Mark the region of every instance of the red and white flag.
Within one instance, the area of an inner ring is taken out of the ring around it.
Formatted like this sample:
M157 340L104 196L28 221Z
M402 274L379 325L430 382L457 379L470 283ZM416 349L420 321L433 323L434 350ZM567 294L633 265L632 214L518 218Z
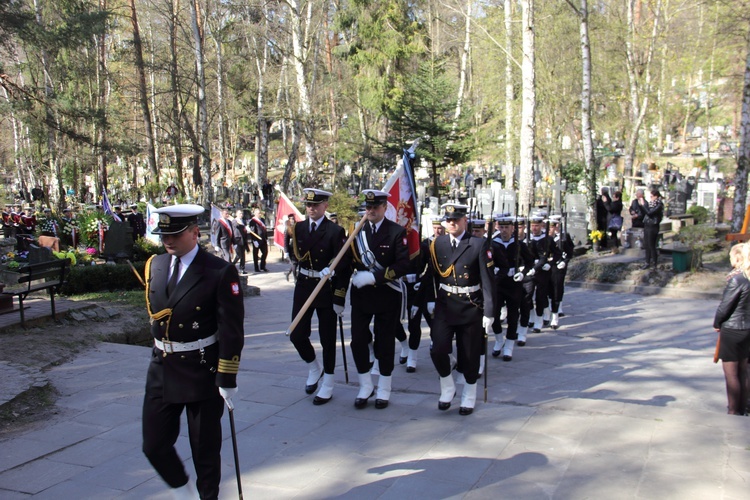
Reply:
M279 199L276 211L275 218L274 245L284 250L285 246L285 241L286 223L291 214L297 223L305 219L303 215L282 191L278 191Z
M385 216L407 229L407 241L410 257L413 258L418 255L420 250L419 219L413 172L411 167L410 156L416 144L408 151L404 151L403 161L399 165L394 173L385 184L383 191L389 192L388 205Z

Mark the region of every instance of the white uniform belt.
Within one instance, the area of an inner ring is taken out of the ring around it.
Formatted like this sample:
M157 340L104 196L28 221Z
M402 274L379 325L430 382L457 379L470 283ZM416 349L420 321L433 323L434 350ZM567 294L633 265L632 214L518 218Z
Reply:
M478 285L460 287L458 286L453 286L441 283L440 288L447 291L451 293L462 294L468 294L480 290L482 286Z
M312 278L320 278L320 272L318 271L308 269L300 267L298 270L299 274Z
M154 343L157 348L166 353L184 352L198 350L216 343L218 335L214 334L209 337L191 342L161 341L157 339L154 339Z

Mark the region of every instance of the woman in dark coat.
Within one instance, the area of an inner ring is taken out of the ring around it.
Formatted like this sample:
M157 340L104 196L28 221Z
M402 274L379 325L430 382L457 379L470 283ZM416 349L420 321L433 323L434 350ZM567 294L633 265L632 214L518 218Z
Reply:
M646 261L642 269L647 269L652 266L656 269L658 258L657 242L660 224L663 217L664 207L659 191L654 189L650 194L650 200L647 204L637 206L641 213L644 227L644 246L646 253Z
M745 415L747 410L747 399L749 391L747 370L748 364L748 355L750 348L750 282L747 275L750 270L750 245L743 244L740 262L733 272L729 274L721 302L717 309L714 320L714 329L720 334L718 358L722 360L722 365L725 377L728 402L728 413L735 415Z
M618 234L622 227L623 220L621 215L623 208L623 204L621 200L623 194L619 191L615 191L612 198L604 202L605 207L608 213L607 216L607 230L611 239L614 253L619 253L620 240Z

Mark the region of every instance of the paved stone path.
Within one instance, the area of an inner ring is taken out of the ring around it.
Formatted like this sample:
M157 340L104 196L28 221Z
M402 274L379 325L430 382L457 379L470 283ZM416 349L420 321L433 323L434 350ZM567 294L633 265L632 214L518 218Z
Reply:
M426 325L417 373L407 374L402 364L394 369L392 402L386 410L354 409L356 372L347 346L350 385L346 385L340 353L332 402L317 408L303 390L307 369L283 333L289 322L293 284L284 280L282 264L271 264L272 273L250 276L250 282L263 290L260 296L246 298L246 335L235 411L244 497L257 499L318 498L384 499L501 498L559 499L586 498L746 499L750 485L750 419L727 415L722 368L710 362L716 337L710 325L717 301L651 297L568 288L560 330L531 334L526 347L517 347L512 362L489 358L488 401L483 404L481 388L475 413L465 418L458 414L458 396L449 412L437 411L438 379L429 359ZM105 343L46 374L60 394L56 415L38 428L0 441L0 498L105 499L166 499L172 497L140 451L140 412L149 348ZM238 497L228 421L226 416L221 499ZM193 477L189 446L183 432L177 447ZM343 322L349 338L348 310Z

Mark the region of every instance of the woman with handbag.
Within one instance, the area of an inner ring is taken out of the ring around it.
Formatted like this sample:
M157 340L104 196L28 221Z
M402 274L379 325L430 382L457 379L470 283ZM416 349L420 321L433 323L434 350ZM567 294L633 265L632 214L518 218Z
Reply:
M722 359L722 367L724 372L728 402L727 410L729 414L738 415L745 415L747 411L747 400L750 387L748 381L748 353L750 349L750 282L748 278L750 274L750 245L742 243L739 259L734 246L731 260L735 270L727 276L727 283L720 303L717 309L714 320L714 328L719 334L718 359Z
M619 253L620 240L618 234L623 225L623 219L621 215L623 208L623 204L621 200L623 194L619 191L615 191L612 198L604 202L605 207L607 210L607 229L609 233L609 238L613 243L613 253Z
M650 192L650 200L647 204L637 206L641 213L644 227L644 246L646 253L646 262L641 268L645 270L652 266L656 269L658 257L657 243L660 223L663 217L664 207L659 191L655 189Z

